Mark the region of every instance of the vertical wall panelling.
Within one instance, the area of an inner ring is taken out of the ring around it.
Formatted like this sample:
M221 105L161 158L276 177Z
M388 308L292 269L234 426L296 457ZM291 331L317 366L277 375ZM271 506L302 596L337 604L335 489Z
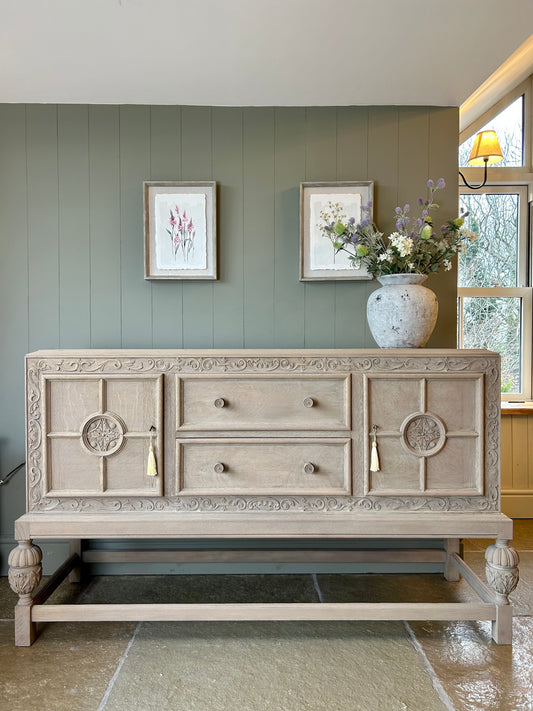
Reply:
M305 178L305 109L300 108L275 110L275 197L274 314L274 347L304 347L304 336L305 284L299 281L299 248L300 244L299 185Z
M529 466L528 428L528 422L529 418L524 416L518 416L513 418L512 428L513 450L513 488L523 490L528 488L529 482L529 476L528 472Z
M504 412L502 416L501 439L501 464L502 510L508 515L515 518L533 518L533 416L525 412L511 415Z
M345 107L337 109L337 181L360 181L369 180L368 173L368 109L361 107ZM335 347L354 347L358 342L367 346L372 344L366 318L366 301L370 292L369 285L373 283L369 281L337 281L335 292Z
M181 165L182 181L208 181L215 179L212 174L212 128L211 115L212 109L208 107L184 107L182 111L182 142ZM193 348L213 348L213 281L191 281L185 280L183 284L183 346Z
M275 144L274 127L274 108L262 108L260 109L247 109L244 115L244 307L245 346L272 347L274 339L274 316L273 312L274 294L274 148Z
M145 180L164 181L181 181L181 108L174 106L155 106L150 108L150 172L145 176ZM178 348L183 346L182 312L183 306L183 282L179 280L155 280L151 282L152 294L152 326L154 347L169 348Z
M458 212L458 196L457 151L448 150L452 140L456 140L458 128L458 111L453 108L428 108L429 124L428 172L433 179L444 178L446 183L446 189L440 193L437 201L439 205L437 225L443 224L449 215L455 216ZM456 312L451 307L457 301L457 274L456 265L452 270L431 276L427 284L437 295L439 302L439 314L435 330L428 343L428 347L454 347L456 343Z
M90 265L91 287L90 297L91 337L91 346L99 348L116 347L121 344L122 305L120 231L121 225L120 174L119 108L115 106L89 106L89 200L90 222Z
M398 203L400 190L398 184L398 156L399 152L398 137L399 109L395 107L371 107L369 111L368 146L368 168L369 178L375 181L374 219L378 222L380 230L388 232L393 231L395 226L394 210Z
M120 157L121 259L122 313L122 346L127 347L135 347L152 346L152 316L151 283L144 280L143 260L142 183L150 173L150 108L143 106L120 106Z
M337 109L328 107L307 109L306 116L306 181L337 181ZM335 282L331 281L317 282L305 282L305 347L335 347Z
M53 105L27 106L28 239L29 315L29 349L59 347L59 275L58 206L57 115L57 107Z
M239 348L244 346L244 304L243 300L244 280L244 238L243 215L244 206L243 163L243 108L214 108L212 112L213 132L213 177L218 183L218 230L219 280L213 284L213 302L214 328L213 343L215 347Z
M0 322L2 333L0 340L0 435L0 473L4 475L24 460L24 383L23 358L28 349L28 282L26 152L25 107L20 105L0 105ZM25 470L21 469L9 483L0 490L0 541L2 545L2 552L11 548L14 519L24 511ZM6 561L3 554L1 563Z
M512 428L513 416L502 416L501 421L501 485L502 489L513 489L513 476L512 465L513 453Z
M90 334L90 279L89 194L88 107L81 105L58 106L58 179L59 199L59 343L61 347L88 347L91 341Z

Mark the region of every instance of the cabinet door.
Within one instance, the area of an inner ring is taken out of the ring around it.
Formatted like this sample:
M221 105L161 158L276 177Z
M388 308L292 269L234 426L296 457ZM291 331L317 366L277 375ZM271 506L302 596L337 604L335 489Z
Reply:
M44 449L46 478L44 495L51 497L80 496L161 495L163 484L163 414L162 407L163 375L126 375L86 376L76 375L46 375L45 382L46 440ZM148 474L147 467L150 444L153 448L157 465L156 476Z
M484 447L483 420L484 382L482 374L403 375L377 374L365 377L365 429L368 433L365 462L365 493L377 495L483 495ZM380 466L378 471L370 472L370 456L373 433L375 432Z

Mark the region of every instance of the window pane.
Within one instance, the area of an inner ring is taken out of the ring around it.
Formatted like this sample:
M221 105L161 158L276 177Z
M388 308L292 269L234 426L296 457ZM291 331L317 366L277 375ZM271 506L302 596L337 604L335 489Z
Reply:
M517 393L521 392L521 299L517 297L463 297L463 347L488 349L500 353L502 359L501 366L502 392Z
M495 167L514 167L523 165L523 97L521 96L479 130L495 130L502 150L503 160ZM459 166L468 166L468 159L471 151L475 135L462 143L459 148Z
M473 242L467 242L464 253L460 253L458 283L459 287L490 287L494 286L513 287L518 286L519 207L519 195L511 193L477 193L460 195L460 208L469 212L465 225L474 232L478 233L478 239Z

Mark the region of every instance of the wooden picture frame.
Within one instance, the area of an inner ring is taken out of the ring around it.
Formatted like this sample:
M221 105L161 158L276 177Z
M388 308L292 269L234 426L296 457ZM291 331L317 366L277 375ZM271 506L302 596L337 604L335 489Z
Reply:
M327 209L328 203L339 203L347 219L354 217L357 224L362 218L361 207L373 200L373 181L346 182L304 182L300 184L300 281L349 280L367 280L372 278L365 269L353 269L344 253L337 253L330 241L321 232L318 226L321 211Z
M198 182L145 181L143 185L144 209L145 279L172 279L217 280L216 202L216 181Z

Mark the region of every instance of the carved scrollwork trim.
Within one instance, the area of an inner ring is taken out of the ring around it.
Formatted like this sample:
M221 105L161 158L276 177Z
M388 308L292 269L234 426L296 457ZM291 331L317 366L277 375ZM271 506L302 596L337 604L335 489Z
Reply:
M338 511L349 512L358 510L379 511L432 511L436 512L453 511L472 511L495 510L495 506L482 497L358 497L300 496L224 496L192 497L152 497L132 498L92 497L46 498L39 502L35 509L41 511L78 511L82 512L101 511L170 511L191 512L212 511L232 513L258 511L297 512Z

